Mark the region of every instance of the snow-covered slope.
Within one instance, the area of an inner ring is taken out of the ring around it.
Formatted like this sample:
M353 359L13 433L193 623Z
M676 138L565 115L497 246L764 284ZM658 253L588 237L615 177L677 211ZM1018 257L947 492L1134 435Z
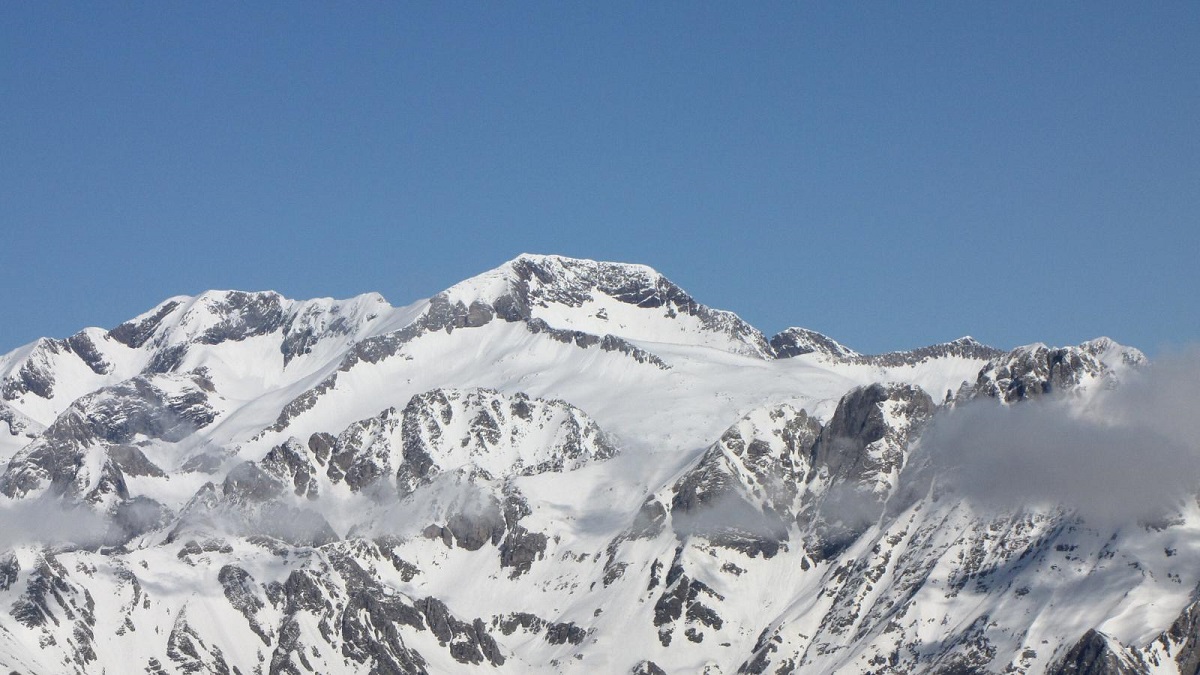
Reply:
M1200 659L1200 509L1192 499L1140 521L1097 520L1064 502L986 506L950 478L954 454L927 431L964 409L1047 405L1099 418L1103 396L1150 367L1141 353L1103 338L1072 347L1027 346L1004 352L966 338L907 352L865 356L811 330L791 328L770 340L730 312L708 308L647 266L524 255L407 307L393 308L377 295L295 302L273 293L214 292L174 298L109 331L90 327L65 340L43 339L0 358L0 644L0 665L19 672L301 672L1036 673L1195 672Z

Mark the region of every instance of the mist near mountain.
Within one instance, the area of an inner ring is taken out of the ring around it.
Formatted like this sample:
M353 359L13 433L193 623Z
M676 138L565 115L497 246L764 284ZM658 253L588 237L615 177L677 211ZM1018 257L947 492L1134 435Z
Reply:
M1031 405L996 406L989 400L972 400L938 416L920 442L923 449L933 456L944 487L986 508L1012 511L1031 506L1061 506L1082 516L1091 523L1109 526L1133 525L1140 519L1152 519L1179 509L1200 490L1200 417L1195 412L1194 393L1200 378L1200 350L1166 356L1140 371L1130 372L1123 382L1094 393L1085 404L1068 396Z

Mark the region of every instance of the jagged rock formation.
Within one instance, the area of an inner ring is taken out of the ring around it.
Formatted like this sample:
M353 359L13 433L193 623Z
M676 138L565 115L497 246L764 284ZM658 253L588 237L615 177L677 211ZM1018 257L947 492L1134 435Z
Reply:
M809 354L815 354L835 360L851 360L860 356L857 352L818 332L803 328L791 327L777 334L770 339L770 345L776 358L789 358Z
M956 358L971 360L988 360L1004 355L1003 351L983 344L968 335L952 341L911 350L871 355L863 355L841 344L829 337L808 329L792 327L772 337L770 343L776 358L789 358L810 354L815 354L829 360L868 365L895 367L922 363L937 359ZM1097 346L1092 348L1101 352L1105 347L1103 342L1097 340ZM1130 358L1136 360L1136 356L1130 353Z

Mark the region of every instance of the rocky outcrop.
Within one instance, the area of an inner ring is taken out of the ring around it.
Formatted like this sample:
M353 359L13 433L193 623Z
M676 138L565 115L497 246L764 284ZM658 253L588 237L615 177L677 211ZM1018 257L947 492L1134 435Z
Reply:
M532 513L526 498L511 483L497 487L479 483L473 476L459 476L462 482L476 493L471 499L449 505L449 509L441 519L444 524L432 524L423 529L423 536L428 539L440 540L448 547L456 546L469 551L476 551L489 544L496 547L501 568L511 569L510 578L516 578L529 571L534 563L544 557L548 542L546 534L531 531L521 524L521 520Z
M45 427L13 408L2 400L0 400L0 423L4 423L6 427L0 427L0 433L6 432L10 436L21 436L31 440L44 431Z
M988 363L980 372L974 387L974 395L994 398L1006 403L1012 403L1068 391L1102 376L1106 369L1089 351L1076 347L1051 348L1041 344L1018 348Z
M872 355L863 355L853 358L853 362L886 367L895 367L919 364L938 359L953 358L982 361L996 358L1002 355L1004 351L983 344L968 335L955 340L911 350Z
M818 332L798 327L791 327L777 334L770 339L770 345L775 358L791 358L808 354L814 354L835 360L848 360L860 356L857 352Z
M677 481L672 488L669 504L673 527L677 533L701 535L714 543L754 555L773 556L788 537L789 523L795 518L801 507L811 466L809 459L812 446L820 434L821 425L804 411L786 405L753 411L723 434L720 440L708 449L696 466ZM634 524L638 531L652 524L655 518L650 505L645 524Z
M55 339L43 338L36 341L14 372L10 372L0 383L0 399L12 401L28 393L47 400L54 396L57 374L61 370L63 361L78 360L96 375L104 375L110 372L112 367L105 359L95 343L97 336L92 333L97 329L88 329L65 339Z
M1048 675L1138 675L1147 671L1144 664L1136 664L1118 645L1115 649L1106 636L1095 630L1089 630L1064 656L1048 673Z
M537 315L537 308L556 305L578 308L604 297L645 310L653 310L667 318L686 316L695 318L703 330L722 336L740 353L768 358L772 349L761 333L732 313L709 308L699 303L678 286L656 272L644 266L525 254L507 264L512 275L507 281L507 290L499 296L497 313Z
M493 390L456 390L440 389L413 396L402 412L390 407L376 416L352 424L340 434L330 449L325 473L334 484L343 482L356 492L375 488L382 481L407 495L442 472L466 468L488 478L569 470L613 456L617 452L611 441L584 412L564 402L533 399L523 394L506 395ZM321 437L317 447L328 447L328 438Z
M807 483L814 496L798 516L802 526L809 527L808 548L819 559L827 559L837 555L883 513L884 505L896 485L907 458L910 443L933 416L935 407L931 397L917 386L903 384L873 385L854 389L843 397L812 447L810 458L812 469Z
M492 390L436 390L412 397L403 413L401 434L403 462L395 473L400 492L410 492L440 472L463 466L472 466L488 477L511 475L532 475L573 470L593 461L602 461L617 454L614 445L586 413L562 401L532 399L522 394L504 395Z
M44 552L37 556L26 580L23 592L13 603L9 611L10 616L45 646L56 645L56 635L68 635L70 639L61 650L64 656L63 668L68 672L84 673L93 668L96 660L95 640L97 628L96 601L87 587L73 579L71 573L52 552Z
M132 348L140 348L155 334L166 317L173 313L182 303L178 300L172 300L164 303L151 312L137 319L122 324L109 331L107 336Z
M134 475L154 475L158 469L134 444L148 440L176 442L213 422L218 415L208 402L209 394L188 378L172 377L157 384L149 378L135 378L124 383L102 389L75 402L46 429L40 437L17 454L0 477L0 492L10 497L19 497L46 489L74 501L110 503L107 494L127 499L122 467L128 468ZM87 467L99 464L99 478ZM93 455L103 458L97 464L86 460ZM170 391L157 385L170 385Z
M176 531L182 531L192 524L217 523L221 528L245 535L265 535L298 546L319 546L338 540L338 535L320 512L309 505L317 497L315 477L316 470L305 446L293 439L272 449L262 460L242 462L228 472L219 490L210 484L202 487L182 511Z
M985 362L1003 356L1006 352L983 344L968 335L949 342L932 345L911 350L865 355L848 348L825 335L803 328L793 327L785 330L771 338L771 345L775 358L789 358L810 354L816 354L829 360L837 362L885 367L898 367L915 365L939 359L954 358Z

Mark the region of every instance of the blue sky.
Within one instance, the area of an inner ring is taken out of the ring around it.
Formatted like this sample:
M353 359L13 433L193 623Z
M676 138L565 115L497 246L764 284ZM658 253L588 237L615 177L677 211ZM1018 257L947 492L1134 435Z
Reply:
M769 334L792 324L820 330L863 352L909 348L969 334L1003 348L1039 340L1064 345L1102 334L1153 352L1200 341L1200 3L1102 3L87 3L26 2L6 4L0 28L0 130L0 352L43 335L65 336L86 325L112 326L170 296L213 288L274 289L296 298L381 292L394 304L407 304L527 251L650 264L711 306L733 310Z

